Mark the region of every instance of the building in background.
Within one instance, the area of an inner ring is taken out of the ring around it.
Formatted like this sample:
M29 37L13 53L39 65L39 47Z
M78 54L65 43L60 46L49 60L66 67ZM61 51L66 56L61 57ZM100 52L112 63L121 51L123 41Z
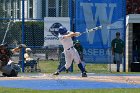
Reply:
M25 11L24 13L25 15L25 19L41 19L45 17L67 17L68 15L68 1L70 0L24 0L25 4L25 9L24 7ZM0 5L2 8L1 12L2 11L0 15L3 17L1 18L6 18L13 17L11 18L21 19L22 17L22 0L0 0Z
M125 0L127 1L126 4L127 2L126 7L126 16L127 14L126 19L126 39L125 37L126 41L126 71L139 72L140 72L140 59L139 61L140 52L139 48L140 46L139 44L137 46L138 48L136 52L137 52L138 57L137 59L139 60L135 61L137 60L133 60L135 56L134 51L134 46L136 46L134 42L134 36L136 40L137 38L138 43L139 43L140 43L140 36L139 38L140 34L140 1L138 0Z

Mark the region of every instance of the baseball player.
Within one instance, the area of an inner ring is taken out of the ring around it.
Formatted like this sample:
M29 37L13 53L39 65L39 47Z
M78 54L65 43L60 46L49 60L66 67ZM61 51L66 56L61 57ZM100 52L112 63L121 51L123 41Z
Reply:
M87 77L87 75L84 68L83 68L80 57L77 51L74 47L72 37L81 35L81 33L79 32L72 32L66 31L68 30L64 27L63 26L59 27L59 32L58 30L59 34L58 37L63 46L64 50L66 64L59 69L59 70L54 73L54 75L59 75L60 72L64 70L66 70L71 66L73 59L78 65L78 66L82 73L82 77Z
M2 44L0 46L0 71L1 71L3 76L12 77L16 77L18 73L16 70L16 69L13 68L11 64L9 64L9 62L13 53L17 52L22 48L20 44L20 46L15 48L11 50L8 49L7 46L8 45Z
M78 40L74 41L74 46L77 51L78 51L80 58L82 62L81 62L84 68L85 68L86 64L84 61L83 56L83 47L80 42L81 41Z
M116 62L117 66L117 72L120 72L120 65L122 62L122 58L124 54L124 42L121 38L120 40L120 32L116 32L116 38L112 40L111 44L112 50L112 54L114 57L114 61Z

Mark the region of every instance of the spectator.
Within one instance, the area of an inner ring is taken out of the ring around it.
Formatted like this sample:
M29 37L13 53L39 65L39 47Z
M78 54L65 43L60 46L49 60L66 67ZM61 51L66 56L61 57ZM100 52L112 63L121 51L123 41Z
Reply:
M27 48L26 47L24 56L25 60L25 66L27 67L31 67L31 72L35 71L34 70L34 66L35 67L37 63L36 62L34 59L33 54L31 48Z
M136 36L136 34L134 34L133 37L133 61L136 62L138 61L138 40Z
M26 48L25 51L24 57L26 62L33 60L33 54L31 48Z

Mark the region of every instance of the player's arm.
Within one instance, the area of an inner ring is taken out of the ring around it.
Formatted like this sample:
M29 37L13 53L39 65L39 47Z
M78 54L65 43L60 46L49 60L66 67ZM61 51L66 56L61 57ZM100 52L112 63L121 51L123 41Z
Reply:
M12 53L14 53L19 52L21 48L19 47L15 47L17 48L12 49Z
M22 48L26 48L26 45L24 44L20 44L19 46L11 50L13 54L14 53L19 52Z
M71 37L78 36L82 33L79 32L69 32L69 34L63 36L63 38L67 38Z

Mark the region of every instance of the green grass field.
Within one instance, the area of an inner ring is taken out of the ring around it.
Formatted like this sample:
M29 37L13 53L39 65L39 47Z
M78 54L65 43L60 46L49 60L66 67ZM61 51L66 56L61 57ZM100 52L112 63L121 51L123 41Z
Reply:
M40 60L39 65L41 69L41 72L46 73L52 73L56 71L59 63L58 61L41 61ZM90 73L109 73L108 69L107 64L86 64L86 70ZM80 73L80 71L78 67L77 68L77 64L74 63L73 66L73 73Z
M139 93L140 89L99 89L85 90L37 90L23 89L9 88L0 88L0 93Z
M87 63L86 65L86 69L88 73L98 73L109 74L113 73L114 74L121 74L119 73L124 74L140 74L140 72L118 72L120 73L116 72L110 72L108 68L108 65L106 64L95 64ZM58 61L54 61L51 60L47 61L41 61L40 60L39 65L41 69L41 72L44 73L54 73L57 69L59 62ZM80 71L76 64L74 62L73 67L73 72L71 73L80 73Z

